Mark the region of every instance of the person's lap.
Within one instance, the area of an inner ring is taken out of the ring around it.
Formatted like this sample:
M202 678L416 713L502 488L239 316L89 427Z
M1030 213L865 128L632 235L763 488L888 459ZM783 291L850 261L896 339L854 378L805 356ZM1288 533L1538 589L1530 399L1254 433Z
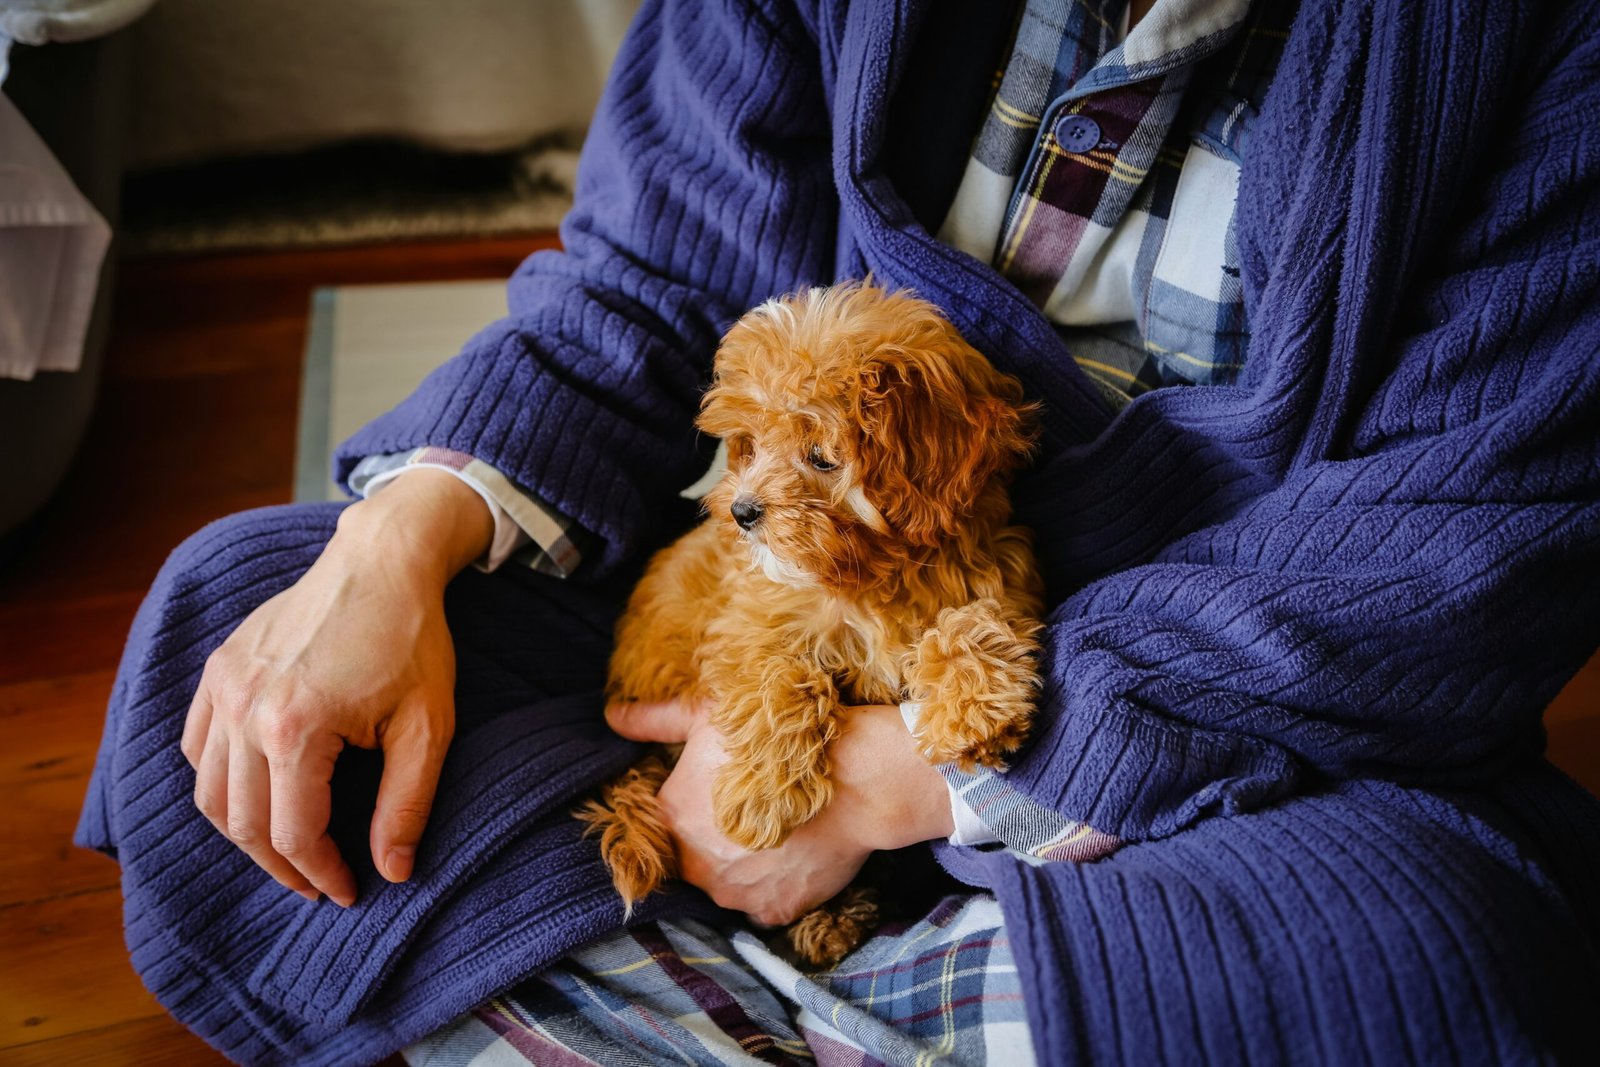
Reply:
M134 751L118 753L118 760L138 760L150 744L177 744L184 714L208 653L255 607L292 583L314 562L338 520L339 506L289 506L238 515L206 527L173 553L138 616L112 702L112 718L137 704L142 720L163 720L163 728L140 737ZM625 577L594 585L505 569L495 574L465 573L447 590L446 607L458 652L458 737L499 715L552 699L594 692L596 712L613 622L631 581ZM738 985L764 1006L746 1012L762 1018L776 1050L784 1037L784 1016L795 1034L803 1007L775 970L755 985ZM1464 884L1507 864L1493 840L1478 851L1455 851L1467 865L1451 872L1451 880ZM591 995L570 969L585 967L580 954L546 972L540 997L550 996L552 978L566 969L568 983L557 999ZM650 933L605 936L585 952L639 952ZM1357 872L1357 859L1344 860L1337 841L1331 841L1323 862L1331 868L1330 893L1343 893L1341 869ZM1450 923L1454 935L1471 940L1481 915L1463 915ZM118 819L92 794L84 824ZM1545 892L1537 877L1527 877L1525 907L1541 907ZM660 937L710 936L691 925L656 927ZM900 1025L905 1020L893 1013L878 1017L869 1012L861 1025ZM1137 857L1118 854L1103 864L1106 879ZM1183 834L1169 843L1152 843L1141 848L1184 849ZM1445 980L1438 996L1469 995ZM182 790L174 787L166 801L183 803ZM834 999L859 1006L859 992ZM1347 937L1342 931L1329 931L1330 945ZM1406 856L1392 853L1391 861L1406 865ZM1306 913L1316 913L1323 906L1312 900ZM1211 819L1203 824L1227 825L1227 819Z
M1329 784L1255 814L1213 817L1166 839L1130 846L1095 864L1062 866L1069 923L1055 938L1028 938L1011 930L994 896L949 897L918 923L883 931L831 972L803 976L777 959L751 933L667 920L601 938L406 1050L415 1067L473 1060L486 1067L562 1061L551 1050L573 1052L595 1063L816 1061L838 1064L1030 1063L1039 1027L1054 1046L1076 1048L1072 1062L1283 1061L1525 1062L1563 1053L1582 1026L1577 1009L1597 988L1589 954L1594 886L1556 869L1584 860L1581 828L1556 827L1537 850L1510 825L1527 807L1511 794L1535 792L1561 804L1562 782L1534 768L1491 793L1450 795L1362 780ZM1023 972L1037 974L1060 963L1072 977L1049 1004L1024 1007ZM1050 870L1023 863L1035 900L1052 894ZM1060 959L1037 959L1041 941Z
M168 718L173 745L206 657L255 608L296 581L314 562L334 530L341 506L316 504L263 509L226 518L205 528L178 547L154 584L127 651L116 705L139 704L139 719ZM446 591L446 611L457 651L457 741L501 715L535 713L540 703L594 693L596 712L615 618L632 584L631 575L599 583L558 580L526 569L502 568L493 575L464 571ZM952 1009L964 1029L958 1048L995 1037L1027 1045L1014 971L1002 962L1009 986L988 986L987 997L999 997L999 1024L984 1037L982 999L984 962L1006 951L987 928L973 929L974 913L999 921L992 897L976 895L977 913L962 905L923 924L910 940L927 942L907 960L884 963L885 975L866 979L839 971L840 988L862 979L879 986L879 1007L925 1017L897 1036L891 1015L840 1015L828 1005L843 1004L828 985L810 983L769 955L771 974L787 974L799 985L785 1002L740 956L728 955L712 996L731 1005L742 997L773 1037L773 1051L805 1048L798 1024L802 996L820 1010L809 1015L812 1040L838 1026L857 1036L842 1041L936 1048L947 1039L938 993L959 988L963 1003ZM506 1010L552 1016L550 1025L577 1044L616 1037L602 1034L594 1020L573 1015L566 1031L554 1026L554 1005L573 994L586 1000L599 987L585 981L595 961L641 951L652 937L683 942L725 936L692 920L667 920L600 938L522 988L531 1004ZM670 1031L662 995L689 995L661 967L659 953L646 951L649 976L658 980L654 1002L639 972L611 998L636 996L639 1020L653 1010ZM959 977L944 974L946 956L964 960ZM879 939L871 952L901 952L894 939ZM602 1063L637 1045L629 1039L600 1057ZM921 1006L931 992L933 1008L908 1009L913 999ZM710 985L690 980L696 994L707 995ZM865 946L864 966L879 967ZM519 1004L515 993L499 1001L504 1006ZM751 938L745 953L765 951ZM724 1021L727 1010L716 1007L711 1014Z

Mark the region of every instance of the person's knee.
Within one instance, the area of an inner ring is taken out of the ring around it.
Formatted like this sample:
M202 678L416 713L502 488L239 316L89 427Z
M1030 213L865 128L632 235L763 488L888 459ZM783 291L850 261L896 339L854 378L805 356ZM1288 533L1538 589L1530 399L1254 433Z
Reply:
M229 515L208 524L181 542L171 553L156 580L155 588L166 586L182 597L216 584L227 590L241 589L279 576L298 567L302 571L312 563L331 537L343 505L328 503L271 506Z

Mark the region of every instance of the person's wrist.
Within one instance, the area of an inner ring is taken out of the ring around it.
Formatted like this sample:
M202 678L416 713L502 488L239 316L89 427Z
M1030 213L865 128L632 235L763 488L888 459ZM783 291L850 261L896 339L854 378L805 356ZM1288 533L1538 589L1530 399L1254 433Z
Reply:
M487 551L494 535L494 516L477 492L449 472L420 467L399 476L380 493L349 505L341 515L329 550L363 559L383 559L388 566L436 580L441 585Z
M951 835L954 828L948 789L940 772L921 755L904 723L897 705L855 709L848 728L862 731L852 755L860 765L861 791L866 800L865 811L853 828L858 842L866 851L891 850Z
M948 787L937 768L913 751L913 762L908 761L903 773L894 776L893 805L883 821L882 842L876 848L888 850L937 839L947 838L955 831Z

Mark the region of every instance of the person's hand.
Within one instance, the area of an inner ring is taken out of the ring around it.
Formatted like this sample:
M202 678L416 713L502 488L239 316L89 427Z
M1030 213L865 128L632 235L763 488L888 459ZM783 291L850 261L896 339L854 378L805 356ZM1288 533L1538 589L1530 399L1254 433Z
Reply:
M208 819L279 883L314 900L319 892L347 907L355 900L355 879L327 832L331 810L330 782L336 758L345 744L384 750L384 765L369 839L375 866L391 882L408 879L454 724L454 649L443 614L443 590L452 576L487 547L494 519L475 491L447 473L422 469L404 474L380 494L346 508L324 553L294 585L257 608L208 659L185 725L181 750L196 771L195 803Z
M711 799L717 769L727 760L721 733L710 723L705 707L680 701L655 704L618 704L607 707L607 720L615 731L634 740L685 744L678 762L658 795L662 817L676 840L681 878L704 890L722 907L744 912L757 924L773 926L790 923L847 887L873 850L897 848L952 833L949 793L938 771L918 754L896 706L867 706L845 709L843 731L829 749L834 796L827 808L776 848L753 852L734 844L717 830Z

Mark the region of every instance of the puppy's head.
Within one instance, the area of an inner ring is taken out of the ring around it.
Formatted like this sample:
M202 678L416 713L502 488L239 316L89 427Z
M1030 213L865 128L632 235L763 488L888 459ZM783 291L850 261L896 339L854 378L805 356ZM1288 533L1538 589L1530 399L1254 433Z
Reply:
M731 328L717 353L713 386L705 395L697 425L727 443L729 471L707 497L709 511L749 545L753 559L773 580L848 588L875 580L907 558L961 538L980 535L975 520L1004 521L1004 478L1029 452L1031 406L1023 403L1021 386L972 349L933 306L904 292L890 293L867 283L816 289L757 307Z

